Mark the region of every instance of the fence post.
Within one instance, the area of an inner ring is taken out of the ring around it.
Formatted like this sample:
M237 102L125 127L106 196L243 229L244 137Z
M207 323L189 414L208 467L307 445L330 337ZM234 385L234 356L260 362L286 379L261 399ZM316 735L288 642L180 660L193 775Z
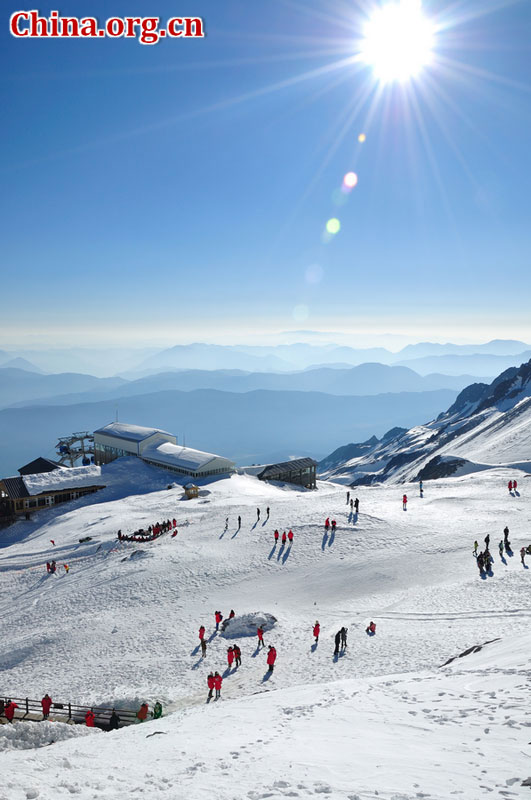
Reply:
M71 719L72 716L71 711L71 704L69 701L68 706L69 715L68 719Z

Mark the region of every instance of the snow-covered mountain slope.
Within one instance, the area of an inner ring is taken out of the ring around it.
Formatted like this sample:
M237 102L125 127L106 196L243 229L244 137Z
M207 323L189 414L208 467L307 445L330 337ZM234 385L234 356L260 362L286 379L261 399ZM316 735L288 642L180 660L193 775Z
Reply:
M495 465L513 465L531 469L531 360L517 368L512 368L504 372L489 385L473 384L462 391L452 406L435 420L404 432L390 432L371 447L364 446L364 452L342 460L340 450L333 453L320 463L320 477L348 484L366 484L387 481L396 483L418 479L428 479L479 470ZM362 446L350 444L351 449Z
M507 798L527 796L521 784L530 774L528 718L531 598L529 574L516 554L529 540L529 502L524 484L519 498L506 493L508 470L494 469L480 474L430 482L423 499L411 496L407 513L401 510L402 487L384 486L360 488L360 515L350 516L344 487L320 481L318 492L265 484L247 475L206 484L199 500L183 501L179 486L167 490L168 474L129 458L104 467L107 486L86 505L80 500L14 525L4 533L0 555L0 606L4 634L0 640L1 693L40 698L47 690L55 700L128 707L162 700L165 718L111 734L98 733L35 751L4 752L0 798L54 800L67 797L121 799L143 794L156 798L259 798L310 797L449 800L454 794L470 800L487 797L491 789ZM225 675L221 700L205 706L207 671L225 671L229 639L214 630L213 613L219 607L226 617L233 607L237 616L258 611L274 615L278 622L265 638L278 649L278 659L272 677L266 674L265 652L256 650L256 638L241 636L242 667ZM481 580L471 553L472 543L490 533L494 543L507 523L516 555L494 563L493 575ZM179 524L176 538L166 535L151 543L118 542L115 536L175 515ZM0 729L0 747L28 746L27 723L16 723L15 731ZM273 531L291 528L296 536L291 549L274 548ZM348 650L334 660L334 634L343 625L349 628ZM439 666L474 645L500 638L477 654ZM199 624L207 627L208 651L204 662L197 651ZM35 746L54 740L54 723L47 723ZM313 647L312 626L317 618L323 626L319 643ZM338 520L335 535L324 533L325 516ZM55 558L59 572L48 576L43 563ZM364 634L369 618L378 623L375 638Z

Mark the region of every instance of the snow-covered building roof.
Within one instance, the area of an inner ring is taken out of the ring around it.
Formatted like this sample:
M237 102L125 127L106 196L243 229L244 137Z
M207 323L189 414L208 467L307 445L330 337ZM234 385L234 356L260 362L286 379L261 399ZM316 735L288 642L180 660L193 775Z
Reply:
M58 469L50 472L22 476L21 479L29 495L33 496L48 492L54 492L69 489L79 489L84 487L99 486L105 485L105 481L102 478L101 471L101 467L93 465L88 466Z
M130 441L139 442L149 438L157 434L161 434L173 438L173 435L160 429L151 428L130 424L117 422L113 422L93 432L96 436L98 434Z
M143 449L142 458L147 461L167 467L183 474L197 475L202 474L213 474L217 472L231 472L234 468L234 462L221 456L178 445L168 442L151 445Z

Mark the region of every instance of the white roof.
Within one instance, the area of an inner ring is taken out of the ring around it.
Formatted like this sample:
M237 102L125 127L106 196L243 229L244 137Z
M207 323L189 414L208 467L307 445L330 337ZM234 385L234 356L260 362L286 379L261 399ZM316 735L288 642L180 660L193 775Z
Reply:
M161 443L163 444L149 446L145 448L142 454L143 458L183 469L191 472L195 472L206 466L211 461L217 459L222 459L229 464L233 463L217 455L200 451L190 448L169 443Z
M159 429L151 428L130 424L117 422L113 422L93 432L95 433L110 436L131 441L142 441L157 433L167 436L174 436L165 431Z
M23 481L29 494L33 496L50 491L60 491L64 489L73 489L106 484L102 479L100 466L91 465L87 466L70 468L63 468L44 473L22 476Z

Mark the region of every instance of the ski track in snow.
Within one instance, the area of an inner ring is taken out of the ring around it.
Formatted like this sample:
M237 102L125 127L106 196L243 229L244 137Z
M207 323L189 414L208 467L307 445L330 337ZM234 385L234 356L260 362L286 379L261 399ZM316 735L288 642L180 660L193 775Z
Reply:
M86 505L80 500L11 526L0 550L1 677L3 694L39 698L47 691L58 701L131 707L161 699L166 716L161 721L83 740L83 750L76 738L34 751L14 751L0 739L7 777L0 788L0 799L81 797L128 798L138 793L157 798L271 798L325 796L334 798L400 800L531 796L520 783L531 774L529 703L531 656L531 572L520 565L519 547L530 542L530 506L523 486L520 498L508 496L506 469L426 483L423 500L414 486L359 487L360 517L350 516L344 487L321 482L316 493L264 484L246 475L207 484L207 497L183 503L180 488L167 489L168 473L123 459L105 469L111 484ZM221 701L206 704L206 675L212 668L226 673L226 647L234 642L214 632L213 613L219 607L223 613L271 612L279 621L264 639L277 647L278 658L273 675L266 679L266 651L256 651L256 637L240 639L243 666L224 677ZM143 544L116 541L118 527L126 532L175 515L180 533ZM494 575L481 580L471 551L475 538L482 548L485 534L490 533ZM335 661L333 655L335 631L348 626L348 649ZM514 555L501 562L496 548L508 524ZM273 529L295 531L293 547L274 547ZM441 669L449 658L492 639L501 639ZM198 629L203 622L209 647L205 661L200 658ZM319 644L313 648L312 626L316 618L322 623ZM370 638L363 632L370 618L377 622L377 636ZM324 533L325 517L337 519L336 533ZM58 573L47 576L44 564L54 557ZM131 480L147 493L128 496ZM402 511L402 491L409 496L408 511ZM145 739L156 730L166 734Z

